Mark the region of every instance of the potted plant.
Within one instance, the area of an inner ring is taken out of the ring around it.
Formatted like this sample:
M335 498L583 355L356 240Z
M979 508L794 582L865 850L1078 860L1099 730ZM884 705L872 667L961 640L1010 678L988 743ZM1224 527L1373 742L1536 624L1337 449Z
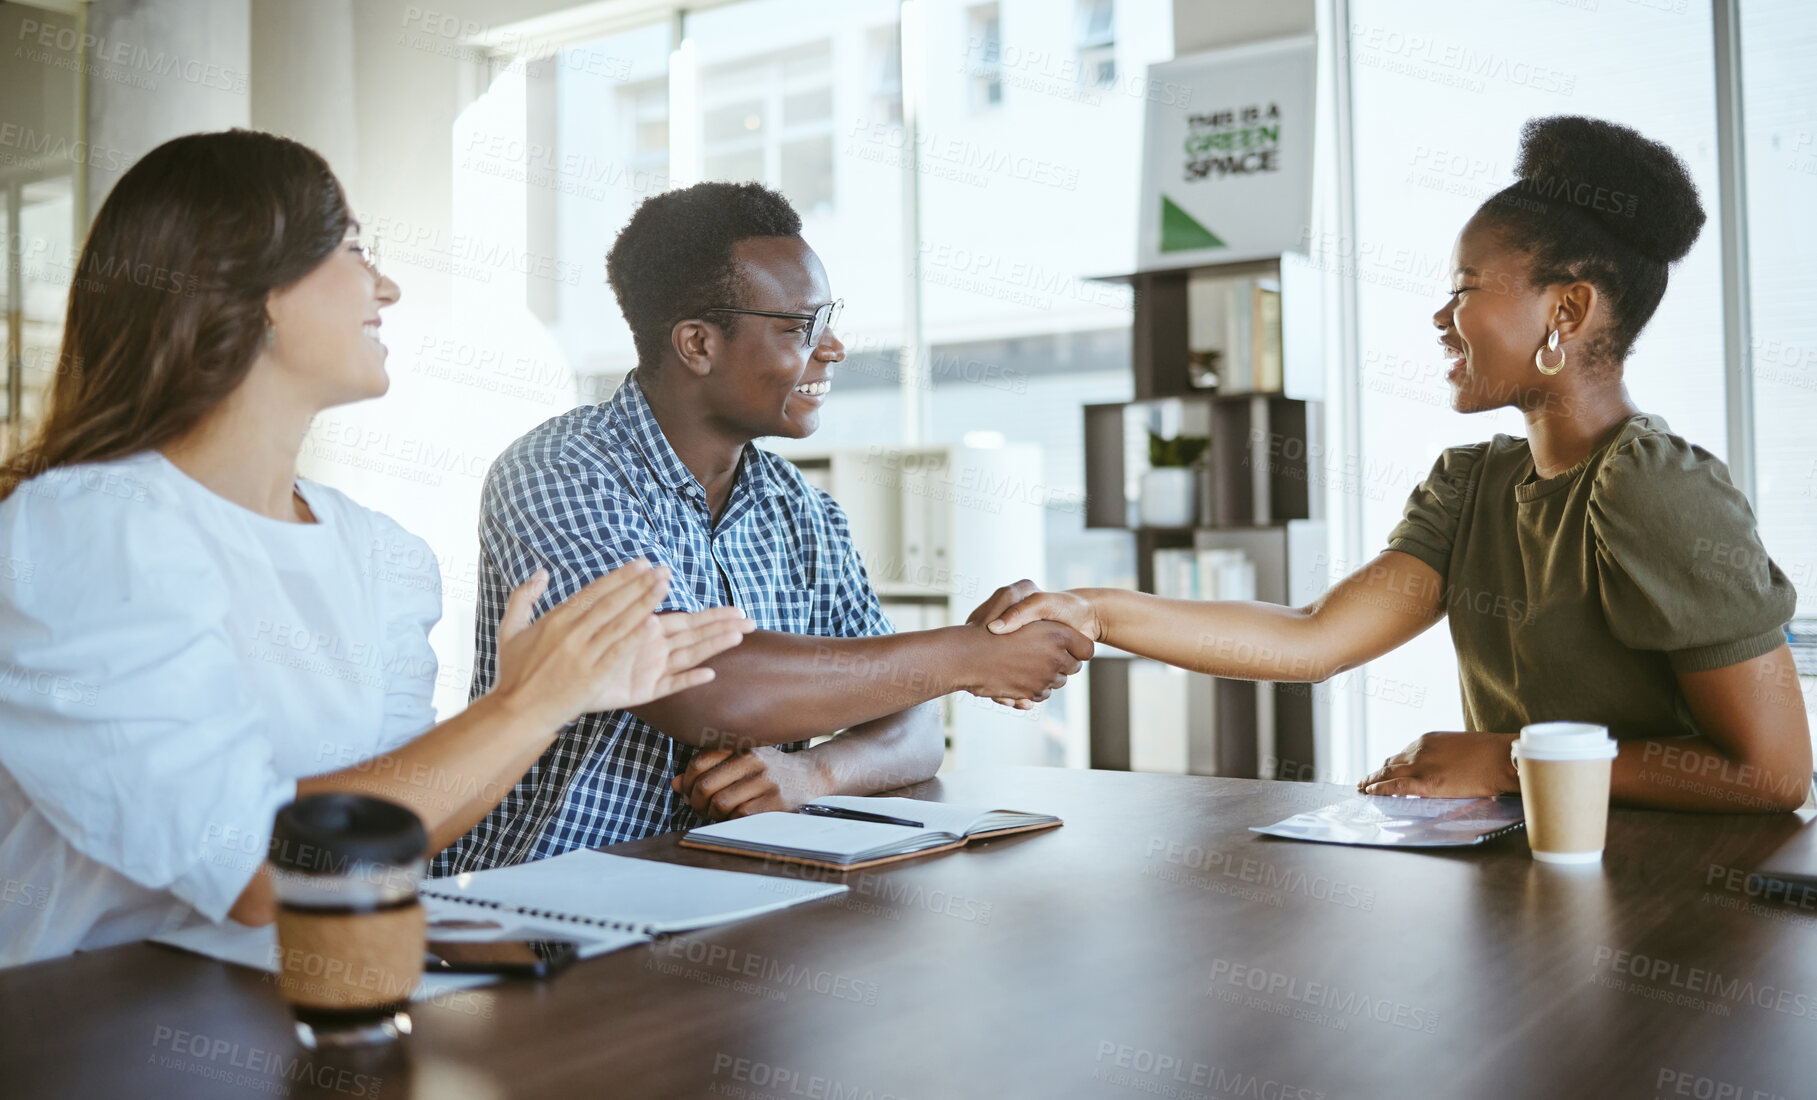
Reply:
M1149 430L1149 468L1142 476L1139 501L1141 525L1151 527L1186 527L1195 524L1197 497L1197 463L1209 446L1209 437L1183 435L1167 439Z

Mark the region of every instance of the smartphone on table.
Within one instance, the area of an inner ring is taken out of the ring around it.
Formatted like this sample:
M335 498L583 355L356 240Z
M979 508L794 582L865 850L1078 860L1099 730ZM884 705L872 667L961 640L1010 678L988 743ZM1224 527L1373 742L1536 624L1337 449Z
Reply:
M550 976L573 962L579 952L575 941L552 939L514 939L489 941L431 940L426 945L425 973L482 973L541 978Z

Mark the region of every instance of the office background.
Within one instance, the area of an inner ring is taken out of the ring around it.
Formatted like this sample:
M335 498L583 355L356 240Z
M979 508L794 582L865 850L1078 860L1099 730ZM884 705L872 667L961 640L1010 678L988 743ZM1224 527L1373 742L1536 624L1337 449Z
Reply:
M1589 114L1627 123L1680 152L1712 216L1628 365L1634 400L1727 461L1757 506L1764 542L1810 604L1816 553L1817 274L1799 260L1817 253L1817 15L1801 0L1511 0L1304 0L1262 5L1239 0L733 0L721 3L531 0L37 0L0 4L0 176L5 192L6 449L30 431L58 362L58 331L84 228L120 172L147 149L178 133L251 125L306 141L334 165L404 297L385 317L393 389L383 400L324 413L305 448L305 472L393 516L434 545L445 582L437 702L444 716L464 704L471 661L478 491L488 463L515 436L576 402L602 400L634 362L630 339L604 281L604 251L638 201L699 179L762 179L793 200L846 308L842 334L850 351L813 438L774 447L832 478L834 458L898 447L1037 455L1012 494L954 510L953 523L987 530L1032 500L1042 535L1035 547L984 544L942 577L943 600L905 593L892 607L905 627L949 620L1020 574L1055 587L1136 583L1137 547L1127 532L1086 527L1083 406L1131 400L1132 291L1100 277L1133 270L1149 65L1208 49L1298 33L1318 36L1318 168L1304 251L1318 277L1324 367L1322 444L1306 470L1326 521L1320 569L1333 580L1373 555L1441 447L1523 429L1511 410L1467 419L1450 412L1429 316L1446 295L1451 238L1479 201L1509 181L1520 123L1539 114ZM1461 728L1454 659L1446 632L1439 630L1319 689L1328 713L1313 774L1347 779L1425 730ZM1083 677L1015 726L1007 759L1082 767L1091 757ZM913 584L915 565L885 551L872 572ZM1290 759L1274 770L1311 778Z

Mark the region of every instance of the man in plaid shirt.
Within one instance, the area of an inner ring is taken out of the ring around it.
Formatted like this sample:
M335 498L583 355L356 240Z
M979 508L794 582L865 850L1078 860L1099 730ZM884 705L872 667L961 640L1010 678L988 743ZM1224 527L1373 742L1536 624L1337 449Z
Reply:
M943 759L943 736L935 699L956 689L1003 700L1042 700L1091 655L1091 642L1064 625L1044 622L998 636L976 624L894 635L853 547L843 510L787 462L752 445L761 436L805 437L813 432L843 346L832 328L837 311L820 260L800 237L800 219L783 197L756 184L703 183L646 200L621 233L608 257L608 277L636 342L639 364L610 400L550 420L513 444L490 469L483 493L473 698L489 690L496 673L496 628L511 589L544 567L551 575L539 614L609 570L639 557L671 570L664 612L735 604L758 624L740 645L708 663L715 680L631 711L593 712L566 728L495 809L431 865L436 875L511 864L697 825L705 819L795 808L824 794L869 794L928 778ZM810 749L808 738L838 734Z

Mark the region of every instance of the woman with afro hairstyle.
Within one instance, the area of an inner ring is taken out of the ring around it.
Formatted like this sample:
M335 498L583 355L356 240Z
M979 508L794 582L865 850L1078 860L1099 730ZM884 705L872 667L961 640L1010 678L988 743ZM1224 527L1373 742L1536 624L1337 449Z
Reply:
M1523 129L1517 181L1484 202L1455 239L1451 294L1432 317L1447 358L1453 408L1466 413L1514 406L1526 419L1527 433L1442 451L1377 557L1303 608L1233 601L1187 602L1111 588L1041 593L1026 581L1000 590L973 615L1000 633L1043 618L1065 622L1090 637L1147 657L1217 676L1276 681L1320 681L1400 646L1447 615L1458 658L1466 731L1426 733L1358 784L1368 794L1467 797L1518 792L1509 745L1526 723L1561 719L1604 723L1619 742L1611 801L1631 806L1732 812L1790 810L1804 804L1812 779L1811 739L1784 628L1796 604L1793 587L1759 542L1753 513L1721 461L1633 404L1623 382L1627 353L1663 298L1670 267L1690 250L1706 217L1686 168L1670 149L1618 124L1581 117L1532 119Z

